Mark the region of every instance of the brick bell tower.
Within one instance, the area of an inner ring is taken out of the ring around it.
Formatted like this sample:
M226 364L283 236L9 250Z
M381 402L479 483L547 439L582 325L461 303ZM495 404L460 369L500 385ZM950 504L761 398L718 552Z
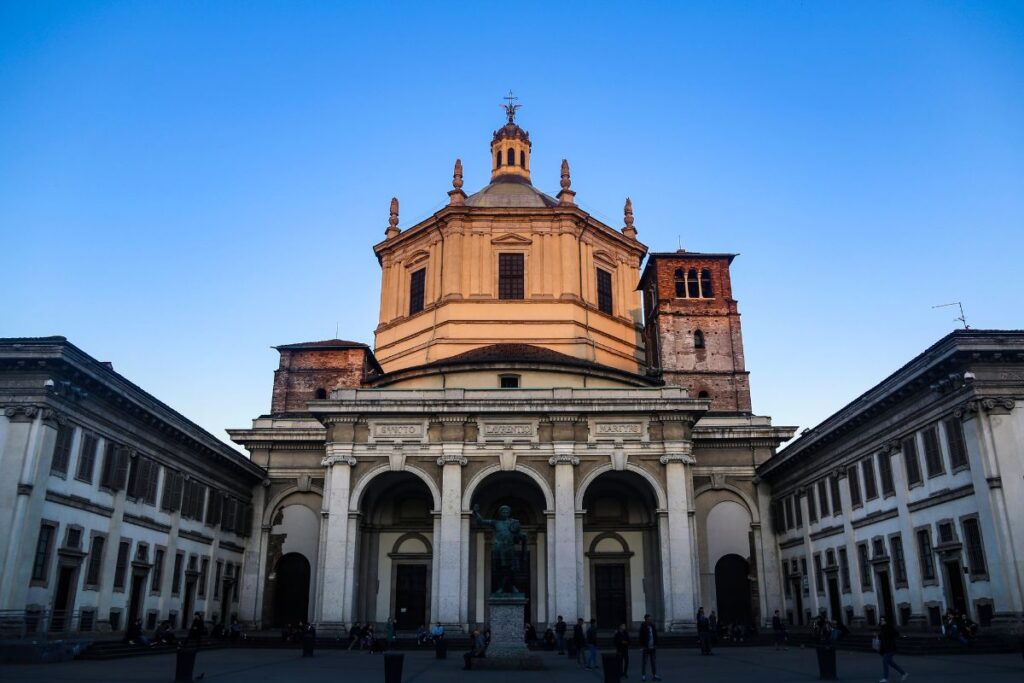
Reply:
M751 413L749 374L745 369L740 319L737 302L732 296L729 267L736 255L695 253L680 250L672 253L651 253L638 286L643 294L645 317L644 335L648 374L660 374L667 385L683 386L693 398L710 398L712 412Z

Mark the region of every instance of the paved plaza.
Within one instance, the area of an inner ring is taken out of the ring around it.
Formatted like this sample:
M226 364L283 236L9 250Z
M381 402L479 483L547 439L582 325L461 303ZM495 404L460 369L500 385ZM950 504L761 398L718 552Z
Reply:
M205 673L205 681L258 683L266 681L297 681L304 683L336 681L383 682L383 661L380 655L342 651L321 651L313 659L303 659L298 651L282 650L233 649L201 652L197 661L196 674ZM694 650L663 650L658 653L659 671L666 683L686 681L755 681L759 683L785 683L817 680L814 651L798 648L782 651L758 647L721 649L710 657L702 657ZM431 652L406 652L402 683L435 683L478 680L482 683L535 683L539 680L556 680L561 683L602 681L601 672L582 669L571 660L551 653L541 653L548 668L546 672L461 671L462 653L451 652L447 660L436 660ZM6 683L64 681L135 681L151 683L173 680L174 655L156 655L110 661L80 661L43 665L0 666L0 679ZM992 655L905 656L896 658L911 675L910 680L931 683L978 680L995 683L1024 680L1024 661L1019 654ZM876 654L839 652L840 681L871 682L880 679L880 659ZM640 681L639 652L631 658L630 682Z

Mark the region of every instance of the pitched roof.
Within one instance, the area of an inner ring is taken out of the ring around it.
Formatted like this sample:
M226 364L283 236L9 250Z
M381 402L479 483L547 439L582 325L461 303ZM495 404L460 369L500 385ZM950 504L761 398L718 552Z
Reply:
M272 347L278 350L293 350L316 349L351 349L360 348L369 349L368 345L363 343L338 339L280 345Z

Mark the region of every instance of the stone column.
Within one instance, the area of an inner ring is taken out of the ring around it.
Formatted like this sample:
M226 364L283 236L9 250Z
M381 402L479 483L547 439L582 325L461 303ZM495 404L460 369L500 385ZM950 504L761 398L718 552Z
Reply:
M579 587L577 530L576 526L574 467L579 464L579 459L573 455L573 443L554 443L555 454L548 462L555 467L555 502L552 550L550 557L553 576L554 594L552 615L562 615L570 624L576 618L581 616L578 600Z
M659 518L662 529L662 558L666 630L679 630L694 628L696 607L696 595L693 569L697 559L694 549L689 516L689 499L686 466L696 463L691 454L692 444L688 442L666 443L666 454L659 458L665 469L667 507L664 515Z
M786 609L784 598L784 589L780 572L781 562L774 535L762 534L763 530L770 529L771 511L770 491L767 485L762 483L760 479L754 479L755 501L758 507L758 516L761 521L754 530L755 550L757 554L758 576L760 591L759 599L761 608L762 626L769 626L775 610L779 610L781 616L785 617Z
M3 450L0 454L4 475L0 488L0 518L4 519L4 529L9 535L0 550L0 609L24 609L35 549L38 540L42 511L53 448L56 438L57 421L64 419L51 409L30 405L15 405L6 407L4 414L9 422Z
M443 443L442 456L436 461L442 469L440 521L436 527L439 535L435 538L434 551L437 557L438 583L437 614L433 621L440 621L447 630L462 630L462 613L468 589L468 577L463 574L463 555L462 486L462 468L469 462L462 454L464 443Z
M262 617L263 584L262 577L266 576L266 545L270 530L264 528L262 523L267 489L270 484L269 479L265 479L260 486L255 489L252 502L253 508L253 517L252 534L248 541L245 552L241 576L237 578L241 582L240 591L239 618L242 623L253 625L261 621ZM211 567L215 567L216 559L211 551L210 559ZM208 604L212 604L213 591L208 590Z
M351 486L351 469L356 463L351 443L332 443L326 445L327 454L322 463L327 469L322 514L324 521L321 525L321 540L316 618L321 632L343 631L352 614L353 604L353 581L355 530L350 522L349 513Z

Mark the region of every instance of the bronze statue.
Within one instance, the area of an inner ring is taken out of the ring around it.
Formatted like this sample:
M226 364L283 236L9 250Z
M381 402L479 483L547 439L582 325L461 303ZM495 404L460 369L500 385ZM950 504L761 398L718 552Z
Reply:
M494 529L494 535L491 552L492 569L500 578L500 588L494 593L517 594L521 593L513 584L515 575L521 570L526 550L527 536L522 530L520 521L511 516L511 508L505 504L498 508L498 519L484 519L479 512L479 505L474 505L472 511L478 524L490 526ZM516 552L516 542L520 543L519 552Z

